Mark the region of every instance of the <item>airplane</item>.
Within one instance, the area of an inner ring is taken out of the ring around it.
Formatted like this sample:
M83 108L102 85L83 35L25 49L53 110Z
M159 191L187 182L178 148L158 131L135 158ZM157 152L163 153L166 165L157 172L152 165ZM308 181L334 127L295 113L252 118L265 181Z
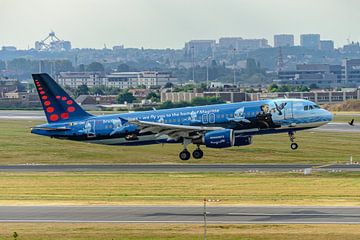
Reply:
M189 160L191 156L195 159L201 159L204 154L200 146L211 148L226 148L236 146L244 146L252 144L252 136L257 135L283 133L288 133L291 143L290 148L295 150L299 147L295 140L295 132L318 127L328 123L333 119L333 114L308 100L298 99L278 99L231 103L191 107L135 112L95 116L85 111L46 73L32 75L41 103L47 119L47 123L35 126L31 129L31 133L55 138L101 144L130 146L154 144L175 143L182 143L182 149L178 156L182 160ZM187 148L189 144L195 144L196 148L191 155Z

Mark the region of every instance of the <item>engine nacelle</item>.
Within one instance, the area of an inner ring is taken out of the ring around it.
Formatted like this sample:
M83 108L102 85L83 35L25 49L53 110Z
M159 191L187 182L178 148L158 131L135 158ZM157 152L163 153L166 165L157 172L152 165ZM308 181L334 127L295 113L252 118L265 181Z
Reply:
M223 130L218 130L209 132L204 135L203 139L203 143L206 147L213 148L225 148L234 146L235 141L235 137L234 132L232 129L227 129Z
M239 135L235 135L235 141L234 146L244 146L252 144L252 136L245 136Z

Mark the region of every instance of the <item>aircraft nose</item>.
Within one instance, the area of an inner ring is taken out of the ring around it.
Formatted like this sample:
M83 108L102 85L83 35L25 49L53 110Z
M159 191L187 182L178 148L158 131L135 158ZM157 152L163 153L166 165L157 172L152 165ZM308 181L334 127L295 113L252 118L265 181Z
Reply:
M333 120L333 114L329 111L324 109L327 121L329 121L329 122Z

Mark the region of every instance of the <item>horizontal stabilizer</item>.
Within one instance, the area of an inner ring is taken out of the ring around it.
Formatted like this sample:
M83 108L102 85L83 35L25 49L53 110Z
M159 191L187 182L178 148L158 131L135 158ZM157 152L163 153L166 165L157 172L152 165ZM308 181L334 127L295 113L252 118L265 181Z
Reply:
M62 127L55 128L45 127L33 127L32 130L35 129L33 130L38 130L53 131L65 131L70 130L70 128Z

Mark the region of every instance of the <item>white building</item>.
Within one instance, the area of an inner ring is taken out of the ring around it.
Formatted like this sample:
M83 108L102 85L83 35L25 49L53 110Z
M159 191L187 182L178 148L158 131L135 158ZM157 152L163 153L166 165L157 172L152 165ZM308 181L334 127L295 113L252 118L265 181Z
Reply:
M242 39L238 41L238 46L237 50L242 51L250 51L255 50L261 48L266 48L271 47L268 45L268 41L265 39Z
M278 35L274 35L274 47L290 47L294 46L294 35L290 34L276 34Z
M63 72L57 77L57 81L60 85L67 86L72 88L76 88L82 85L85 85L89 87L99 86L103 85L103 86L119 88L121 89L136 88L140 86L145 86L146 88L150 88L154 86L163 86L169 82L175 84L177 83L177 78L172 77L170 73L149 71L142 72L115 72L104 76L99 73L83 72Z
M97 72L61 72L57 77L56 81L61 85L63 86L67 86L71 88L76 88L82 85L87 85L85 86L91 87L103 85L106 85L106 78L99 73Z

